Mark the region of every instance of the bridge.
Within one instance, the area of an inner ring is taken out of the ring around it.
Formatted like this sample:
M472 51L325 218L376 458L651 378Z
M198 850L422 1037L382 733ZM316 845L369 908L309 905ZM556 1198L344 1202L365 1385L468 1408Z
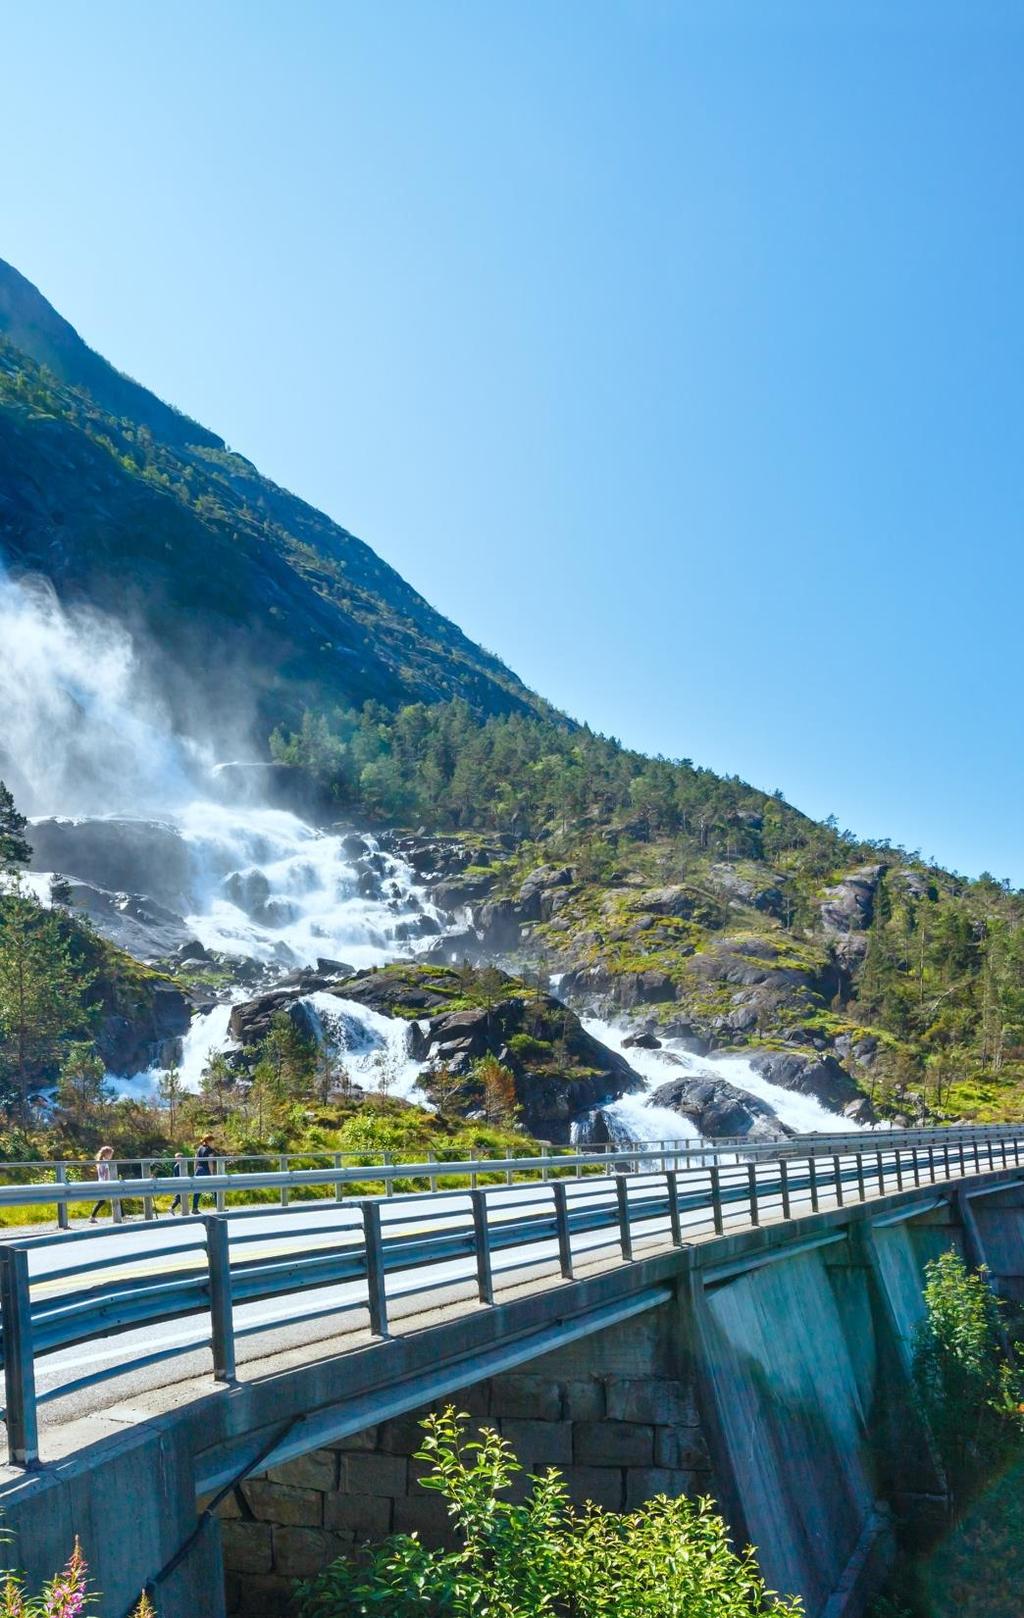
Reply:
M162 1618L220 1618L227 1597L250 1618L281 1611L289 1581L362 1538L404 1526L442 1533L414 1476L415 1413L452 1398L504 1430L530 1465L560 1464L577 1496L625 1506L662 1490L714 1493L739 1540L754 1542L770 1584L803 1595L810 1618L857 1618L892 1554L892 1518L927 1523L944 1491L909 1398L910 1356L925 1261L952 1242L1014 1294L1024 1293L1024 1130L989 1128L800 1137L780 1142L683 1142L466 1162L285 1164L269 1169L221 1160L213 1176L174 1178L124 1170L107 1188L120 1222L16 1237L0 1248L0 1285L7 1463L0 1471L0 1508L17 1541L15 1560L41 1579L62 1562L78 1531L114 1618L150 1586ZM50 1201L62 1227L98 1194L67 1165L50 1165L47 1184L6 1165L0 1199L10 1209ZM161 1197L198 1190L213 1207L192 1217L125 1219L128 1206L155 1216Z

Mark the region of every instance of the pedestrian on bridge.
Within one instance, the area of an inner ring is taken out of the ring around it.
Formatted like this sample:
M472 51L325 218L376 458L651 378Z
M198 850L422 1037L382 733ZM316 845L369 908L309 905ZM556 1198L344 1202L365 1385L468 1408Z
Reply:
M172 1177L181 1177L187 1173L187 1164L183 1153L177 1152L174 1156L173 1166L171 1171ZM170 1215L173 1216L176 1210L181 1209L183 1217L185 1210L184 1199L180 1191L175 1195L170 1208Z
M112 1177L112 1161L114 1154L114 1147L104 1144L97 1152L95 1158L97 1181L101 1183L109 1183ZM107 1199L99 1199L93 1207L89 1222L95 1225L99 1213L104 1205L112 1206Z
M194 1169L194 1177L203 1177L212 1175L216 1156L216 1150L213 1144L213 1135L205 1135L200 1142L196 1154ZM192 1215L198 1214L200 1193L195 1190L192 1200Z

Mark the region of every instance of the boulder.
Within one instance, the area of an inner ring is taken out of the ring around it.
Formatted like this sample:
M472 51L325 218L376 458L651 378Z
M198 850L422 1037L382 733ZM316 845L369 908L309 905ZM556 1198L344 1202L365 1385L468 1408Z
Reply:
M794 1134L765 1102L723 1079L711 1076L700 1076L674 1079L659 1087L651 1097L651 1105L667 1108L690 1120L704 1137L743 1136L753 1139L778 1139Z
M870 1104L833 1055L786 1050L754 1052L750 1058L752 1066L770 1082L785 1089L812 1096L832 1112L841 1113L850 1105L865 1102L870 1110Z
M622 1042L624 1048L635 1047L650 1050L657 1050L661 1048L661 1041L649 1030L625 1037Z

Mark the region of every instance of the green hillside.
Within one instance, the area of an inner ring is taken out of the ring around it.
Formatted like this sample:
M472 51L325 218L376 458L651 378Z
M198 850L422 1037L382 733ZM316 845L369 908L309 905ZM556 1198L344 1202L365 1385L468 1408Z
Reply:
M350 702L464 699L480 714L543 710L543 704L502 664L436 611L370 548L320 512L261 476L246 459L107 365L14 269L0 261L0 564L44 572L69 599L82 599L126 619L183 711L196 692L243 701L269 722L326 699Z

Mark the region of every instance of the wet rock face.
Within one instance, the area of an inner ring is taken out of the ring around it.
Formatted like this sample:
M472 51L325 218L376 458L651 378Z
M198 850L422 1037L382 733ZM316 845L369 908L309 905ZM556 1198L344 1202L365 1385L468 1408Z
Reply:
M171 1060L177 1053L177 1043L188 1031L194 1007L190 999L173 984L156 983L139 994L134 1004L126 1004L122 998L116 1005L109 994L102 1008L96 1035L97 1050L110 1072L129 1074L142 1071L155 1063Z
M259 808L267 807L289 811L315 824L337 810L337 805L331 806L308 774L299 767L274 761L229 762L216 765L210 773L211 783L218 797L230 803Z
M754 1052L750 1057L753 1067L770 1082L783 1088L814 1097L824 1106L835 1113L843 1113L851 1106L856 1106L858 1120L870 1121L874 1118L873 1108L833 1055L795 1051Z
M58 871L73 879L116 893L140 894L181 915L190 908L191 875L187 848L175 827L158 821L126 818L73 820L54 818L33 821L28 832L33 850L31 869L38 871Z
M202 950L182 916L144 895L111 891L84 881L71 881L69 885L71 901L75 913L84 915L101 935L137 959L146 962L160 961L175 955L184 961L187 952Z
M670 1109L691 1121L704 1137L743 1136L755 1139L776 1139L794 1134L764 1101L720 1078L688 1077L673 1080L659 1087L650 1099L652 1104Z

